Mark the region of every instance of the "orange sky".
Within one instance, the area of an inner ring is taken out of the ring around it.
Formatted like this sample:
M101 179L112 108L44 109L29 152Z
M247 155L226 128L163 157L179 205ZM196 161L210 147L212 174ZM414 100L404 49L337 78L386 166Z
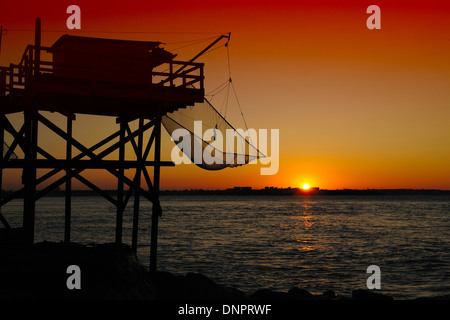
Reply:
M19 61L26 44L33 42L34 19L39 15L44 30L66 30L66 6L77 3L82 9L82 35L166 42L168 50L178 47L174 42L190 40L210 36L199 32L232 33L230 46L232 78L249 128L280 129L280 167L277 175L261 176L259 164L215 172L206 171L190 165L162 169L161 187L167 189L202 188L223 188L248 185L258 189L266 186L299 187L305 183L323 188L431 188L450 189L450 42L450 3L444 0L418 1L234 1L94 1L1 1L0 6L0 24L10 31L3 37L0 66ZM206 90L211 90L228 78L225 50L218 50L201 58L206 64ZM79 117L75 125L80 139L90 144L113 130L114 120ZM381 30L369 30L366 26L366 8L373 3L381 8ZM115 188L114 180L104 173L87 174L104 188ZM40 140L57 154L65 151L50 134L43 133ZM43 45L50 45L64 32L43 32ZM156 33L128 33L92 34L91 31L128 32L144 31ZM17 185L17 180L6 176L5 187ZM166 152L173 147L167 136L163 142ZM180 50L180 57L188 59L193 52ZM244 127L237 116L235 126ZM170 34L161 32L190 32L183 34ZM191 49L201 50L206 43ZM233 112L239 115L237 107Z

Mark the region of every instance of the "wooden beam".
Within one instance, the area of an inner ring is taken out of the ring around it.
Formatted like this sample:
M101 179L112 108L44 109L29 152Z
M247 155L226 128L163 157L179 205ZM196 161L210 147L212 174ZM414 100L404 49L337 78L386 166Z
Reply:
M97 155L96 155L72 137L68 137L66 133L47 119L39 113L39 120L50 129L64 139L69 139L74 147L75 147L81 151L85 151L87 156L94 158L102 158L112 152L116 150L120 145L128 142L133 139L141 133L145 131L154 125L154 121L150 121L141 128L135 131L130 135L127 136L122 142L120 141L114 144L108 148Z
M227 38L229 42L231 37L231 33L229 33L228 36L224 35L219 36L219 37L210 44L191 59L186 64L186 62L178 69L174 72L166 79L160 82L159 83L159 84L163 84L169 81L171 81L180 74L181 71L185 69L188 65L192 65L195 60L206 52L223 38Z
M148 189L151 190L153 190L153 185L152 183L146 167L144 167L143 170L144 177L146 181Z
M4 145L4 131L3 127L0 127L0 159L3 159ZM0 220L5 227L5 228L10 229L10 226L6 219L3 215L1 211L1 205L0 207ZM2 196L3 168L4 167L0 167L0 201L2 197ZM0 36L1 38L1 34L0 32Z
M109 154L117 149L120 144L124 144L132 139L137 135L144 132L155 124L153 120L144 125L140 128L138 130L134 131L132 135L125 138L123 142L118 142L97 155L90 151L84 146L76 140L68 137L63 131L48 120L44 117L38 113L40 121L56 133L65 139L70 139L76 148L77 147L81 152L86 152L88 156L95 160L101 161L103 157L107 156ZM123 177L125 183L132 187L136 190L140 190L141 194L150 201L153 202L154 200L154 194L150 193L150 195L146 194L148 193L139 187L141 186L136 186L136 183L125 177ZM36 196L39 198L43 196L43 195L61 184L61 178L43 190ZM109 172L117 177L119 173L115 170L110 168L106 168ZM84 169L77 169L74 173L76 174L81 172Z
M125 183L130 187L140 191L141 195L145 197L145 198L153 203L154 199L154 194L149 191L149 192L146 191L141 188L135 184L135 182L131 180L126 177L123 177L124 183ZM36 197L36 201L42 197L46 194L62 184L63 184L66 178L62 177L45 188L37 193ZM83 167L82 169L78 169L74 170L70 173L71 177L79 173L85 169ZM107 170L112 174L117 177L118 177L118 173L116 170L110 169L105 169Z
M133 147L134 151L137 156L138 153L138 146L135 141L136 140L132 139L130 141ZM130 128L128 124L129 123L125 124L125 128L128 135L130 136L132 133Z
M114 205L117 206L117 201L112 197L104 191L91 182L87 179L78 174L74 174L74 177L87 186L91 189L95 191L100 195L109 201Z
M60 171L69 167L73 169L107 169L105 170L114 169L129 169L138 167L141 165L135 160L127 160L123 161L117 160L79 160L71 159L73 160L59 159L36 159L36 169L54 169ZM27 166L27 161L24 159L14 159L8 161L4 160L0 161L2 168L12 168L21 169ZM159 166L171 167L176 165L173 162L169 161L161 161ZM145 166L154 166L156 161L144 161L141 163Z
M150 150L155 138L155 130L152 130L152 132L148 142L142 158L145 162L148 157Z
M43 162L45 160L37 159L38 168L39 168L55 168L51 171L45 174L36 180L36 185L40 184L53 176L62 170L67 166L65 165L60 165L56 167L48 165L39 167L39 163ZM23 159L16 159L14 160L10 160L6 162L2 162L2 166L6 168L24 168L25 164ZM97 149L101 147L115 138L118 134L118 131L88 149L88 151L93 152ZM4 205L10 201L23 194L25 188L21 188L8 196L0 202L0 206ZM88 154L85 150L71 160L74 161L78 161L82 158ZM0 118L0 124L4 122L1 122L2 118ZM82 161L88 161L90 160L80 160ZM56 160L59 161L65 161L63 160Z
M122 204L122 212L124 211L127 205L132 193L133 193L133 188L130 187L127 192L124 200Z
M119 170L117 180L118 180L117 191L117 196L116 217L116 221L115 240L117 244L122 244L123 222L123 213L125 208L123 199L124 187L123 177L124 175L124 169L122 166ZM122 143L119 147L119 162L123 164L125 160L125 144ZM120 133L119 137L119 141L123 141L125 137L125 123L120 123L120 127L119 131Z
M12 135L19 145L24 153L26 153L29 147L28 144L27 140L23 137L21 133L16 131L15 129L4 114L1 117L1 122L2 120L5 127L5 130L9 132ZM41 148L37 146L35 146L37 152L49 159L55 158ZM38 111L37 114L39 115Z
M1 159L8 160L10 160L9 159L14 152L14 151L17 146L19 142L19 140L18 139L14 139L14 140L11 144L7 152L3 158ZM24 131L25 127L24 124L19 131L18 134L19 136L23 136ZM3 155L3 152L2 153Z
M10 201L18 197L24 193L24 188L22 188L14 192L8 196L2 199L0 203L0 207L5 205L6 204Z

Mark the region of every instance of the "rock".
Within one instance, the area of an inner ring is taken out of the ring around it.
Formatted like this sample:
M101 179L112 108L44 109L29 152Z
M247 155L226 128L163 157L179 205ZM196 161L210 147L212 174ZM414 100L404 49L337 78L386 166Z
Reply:
M243 291L233 287L227 287L217 283L211 279L201 274L195 273L189 273L184 276L178 275L174 275L168 272L156 272L150 277L155 285L157 299L170 300L176 299L201 300L245 300L248 298Z
M17 228L0 228L0 245L21 245L23 241L23 230L22 226Z
M195 273L187 273L183 281L182 286L183 296L187 299L203 299L207 300L222 299L226 299L226 291L224 286L219 285L209 278L201 274Z
M234 300L247 300L248 298L246 294L242 291L234 287L225 287L227 299Z
M421 301L432 300L450 300L450 294L446 295L437 296L423 297L419 297L414 300L417 300Z
M293 299L308 300L313 299L314 297L310 292L304 289L301 289L297 287L292 287L288 292L292 297Z
M156 289L156 298L165 300L168 299L182 299L185 297L183 296L184 292L181 289L184 280L184 276L171 274L173 273L165 272L158 271L151 275L151 279Z
M288 293L283 292L279 292L268 289L259 289L250 296L250 299L255 300L293 300L292 296Z
M353 290L352 294L352 298L355 300L393 300L393 298L389 296L379 293L374 292L369 290L357 289L358 290Z
M325 291L322 295L329 298L333 299L337 297L334 291L330 290L326 290L328 291Z

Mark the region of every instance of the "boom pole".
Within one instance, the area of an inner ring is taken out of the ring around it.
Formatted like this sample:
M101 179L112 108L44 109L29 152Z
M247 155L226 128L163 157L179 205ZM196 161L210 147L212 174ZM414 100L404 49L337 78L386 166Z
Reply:
M188 62L194 62L195 60L206 52L223 38L227 38L227 44L230 40L231 36L231 32L227 34L229 35L222 35L220 36L214 41L204 49L201 51Z
M229 35L222 35L220 36L205 48L192 58L188 61L188 63L192 63L193 62L198 58L205 53L212 47L224 38L227 38L227 44L230 40L231 36L231 32L227 34ZM160 84L166 83L172 79L177 75L184 69L186 68L187 64L181 66L178 70L174 71L172 76L162 81L161 82Z

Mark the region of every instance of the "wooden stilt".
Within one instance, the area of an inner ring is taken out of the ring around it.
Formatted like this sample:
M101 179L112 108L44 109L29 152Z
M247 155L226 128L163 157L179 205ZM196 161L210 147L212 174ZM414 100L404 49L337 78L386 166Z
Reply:
M4 132L3 125L0 124L0 161L2 162L4 158L3 156L4 152ZM0 169L0 201L2 198L3 176L3 166L1 166ZM5 227L9 229L10 227L9 223L7 221L3 215L1 211L1 205L0 207L0 220Z
M37 153L36 155L37 143L37 112L33 110L28 110L24 112L26 130L25 128L25 139L27 143L25 157L25 161L27 164L23 170L24 198L23 226L24 232L24 243L31 246L34 242L34 233L36 185L36 161Z
M31 246L34 242L35 205L36 185L36 171L37 149L38 116L38 114L34 105L30 104L27 110L24 111L25 135L26 147L25 158L26 166L23 170L24 196L23 228L24 230L24 243ZM37 17L35 27L34 63L34 76L39 75L40 63L41 31L41 21Z
M116 223L116 237L115 239L117 244L122 243L123 219L124 205L124 184L123 180L124 174L124 167L120 167L119 170L117 190L117 200ZM124 141L125 137L125 124L120 122L120 127L119 142L123 142L119 147L119 162L123 164L125 160L125 145Z
M72 189L71 178L71 167L69 166L69 162L72 158L72 147L71 140L67 138L66 145L66 158L67 162L66 173L65 198L65 223L64 238L64 242L69 243L71 238L71 193ZM67 116L67 133L68 137L72 138L72 120L70 116Z
M141 171L142 160L143 138L143 133L141 132L138 137L138 143L136 151L136 156L139 163L138 167L136 169L135 180L135 184L137 187L134 194L134 203L133 220L132 243L132 249L136 254L137 250L138 236L139 218L140 192L139 190L141 182L141 177L142 169ZM139 129L143 128L143 118L139 118Z
M161 213L161 209L159 201L160 174L160 168L161 146L161 117L162 116L158 115L156 121L155 126L153 130L155 130L155 153L154 178L153 184L154 192L154 198L152 210L151 242L150 249L150 272L155 272L157 267L157 248L158 226L158 220Z

